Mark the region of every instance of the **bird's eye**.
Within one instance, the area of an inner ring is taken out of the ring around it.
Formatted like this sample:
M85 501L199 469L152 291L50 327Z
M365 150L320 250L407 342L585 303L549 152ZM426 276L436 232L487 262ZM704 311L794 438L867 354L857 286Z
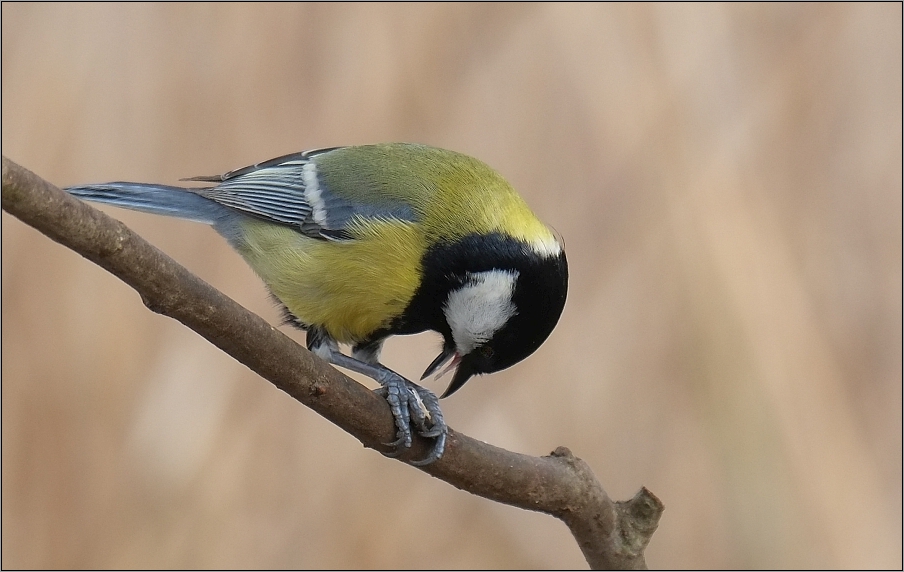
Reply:
M494 353L494 351L492 347L488 345L484 345L486 346L482 346L479 350L484 357L488 359L493 357Z

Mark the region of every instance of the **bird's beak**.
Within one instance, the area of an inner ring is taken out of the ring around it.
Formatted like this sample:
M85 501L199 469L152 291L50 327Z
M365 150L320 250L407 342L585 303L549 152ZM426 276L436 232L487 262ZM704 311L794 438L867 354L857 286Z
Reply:
M447 397L453 393L463 385L473 374L472 368L469 364L469 360L467 356L463 356L453 347L451 348L444 348L442 352L429 366L421 378L422 380L433 374L444 365L447 366L436 376L436 380L442 377L451 370L456 370L452 380L445 392L440 397L440 399Z
M463 357L456 354L456 358L455 362L458 367L449 386L446 390L439 398L442 399L451 395L465 384L474 374L470 360L472 354Z
M461 356L454 347L451 348L444 348L442 352L433 361L428 367L420 379L422 380L432 375L445 364L449 362L448 366L436 376L438 380L452 369L458 366L461 360Z

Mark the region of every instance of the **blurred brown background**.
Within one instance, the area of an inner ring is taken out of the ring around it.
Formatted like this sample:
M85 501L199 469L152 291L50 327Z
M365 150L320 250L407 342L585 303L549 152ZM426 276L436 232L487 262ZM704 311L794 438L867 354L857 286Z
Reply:
M651 567L901 567L902 504L902 5L174 5L2 4L2 150L5 155L58 185L115 180L174 182L181 177L216 173L305 148L386 141L419 141L478 156L508 177L541 217L565 236L571 271L569 301L557 330L535 356L508 371L475 380L445 403L446 417L457 431L517 451L541 456L563 444L588 461L612 497L625 499L645 484L668 507L646 555ZM371 451L173 321L150 313L125 284L4 213L2 219L2 567L568 568L586 566L566 527L555 519L478 499ZM210 283L274 323L280 319L258 279L213 231L201 225L105 208ZM417 376L435 355L435 335L390 341L384 361L405 375Z

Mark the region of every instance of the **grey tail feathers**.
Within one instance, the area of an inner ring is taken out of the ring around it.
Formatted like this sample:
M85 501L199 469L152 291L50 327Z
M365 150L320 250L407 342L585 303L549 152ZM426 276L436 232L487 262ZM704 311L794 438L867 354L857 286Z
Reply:
M229 215L228 208L189 190L179 187L154 184L123 182L113 182L103 184L74 186L64 189L69 193L83 200L108 204L137 211L175 217L213 225Z

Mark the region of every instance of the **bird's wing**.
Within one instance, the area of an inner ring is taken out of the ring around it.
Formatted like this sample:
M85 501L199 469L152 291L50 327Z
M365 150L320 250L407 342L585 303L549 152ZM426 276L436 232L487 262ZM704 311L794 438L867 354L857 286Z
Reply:
M411 209L401 202L386 201L384 197L358 192L348 193L346 189L333 189L326 185L318 172L315 157L341 148L326 148L287 155L215 176L194 177L186 180L218 183L212 187L190 190L218 203L257 218L292 227L308 236L331 240L347 240L353 238L348 226L354 218L367 218L412 220Z

